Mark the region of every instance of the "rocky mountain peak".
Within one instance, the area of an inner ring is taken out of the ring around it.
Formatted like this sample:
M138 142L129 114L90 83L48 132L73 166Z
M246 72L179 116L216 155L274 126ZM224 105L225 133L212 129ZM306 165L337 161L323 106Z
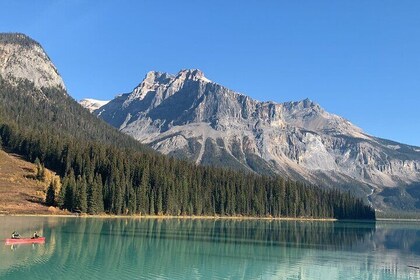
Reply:
M305 108L312 108L318 106L318 107L320 106L308 98L305 99L298 102L300 104Z
M208 79L207 79L202 71L198 69L183 69L178 73L176 78L179 79L186 81L184 80L189 80L198 81L198 80L206 82L212 82Z
M283 103L285 108L289 110L304 110L311 109L309 110L319 111L323 110L320 105L315 102L314 102L308 98L306 98L306 99L298 101L288 102Z
M146 75L143 81L143 82L151 84L156 83L164 83L168 82L169 79L173 79L174 77L174 76L167 73L154 71L149 71Z
M128 106L132 101L137 100L139 101L144 99L148 94L156 95L156 93L160 93L165 90L168 86L173 80L174 76L169 74L155 71L149 71L146 75L142 82L136 87L128 97L126 101L124 106Z
M147 73L144 79L128 96L123 105L125 107L129 107L131 103L135 101L139 102L147 98L151 103L152 107L156 107L164 100L171 96L182 88L186 82L211 83L211 81L205 77L203 72L197 69L183 69L175 75L163 72L151 71Z
M37 88L48 87L57 87L65 89L64 83L57 70L39 43L25 35L20 33L0 33L0 75L4 77L18 79L26 79L33 83Z

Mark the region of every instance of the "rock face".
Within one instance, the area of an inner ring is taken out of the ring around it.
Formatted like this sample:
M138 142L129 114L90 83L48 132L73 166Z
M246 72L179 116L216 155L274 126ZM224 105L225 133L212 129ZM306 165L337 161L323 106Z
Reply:
M93 99L86 98L79 101L80 106L81 105L85 108L92 112L101 107L107 104L110 101L105 101Z
M263 174L278 174L324 186L349 190L371 202L379 210L399 210L416 211L420 209L420 148L402 144L369 136L348 121L336 115L328 113L317 104L307 99L299 102L289 102L280 104L272 102L259 102L241 94L237 93L207 79L200 70L182 70L177 75L155 72L149 72L143 81L130 93L120 95L94 112L97 116L138 140L165 154L192 160L199 164L222 166L251 171Z
M41 46L35 41L23 34L15 33L0 33L0 75L8 80L19 79L26 79L33 83L37 88L48 87L58 87L65 89L64 83L57 70Z

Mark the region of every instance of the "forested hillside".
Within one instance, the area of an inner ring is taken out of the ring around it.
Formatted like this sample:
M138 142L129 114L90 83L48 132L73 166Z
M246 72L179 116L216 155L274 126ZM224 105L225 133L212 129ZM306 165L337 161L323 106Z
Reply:
M163 156L151 151L128 136L122 134L91 115L61 89L55 88L37 88L28 80L15 80L11 83L0 77L0 133L2 144L5 148L22 155L32 162L38 159L50 169L58 173L62 178L62 184L60 188L52 184L47 193L47 203L73 211L87 212L92 214L103 212L115 214L226 215L266 216L353 218L371 219L375 217L373 209L350 195L333 190L325 190L277 177L265 177L209 167L202 167L186 162Z

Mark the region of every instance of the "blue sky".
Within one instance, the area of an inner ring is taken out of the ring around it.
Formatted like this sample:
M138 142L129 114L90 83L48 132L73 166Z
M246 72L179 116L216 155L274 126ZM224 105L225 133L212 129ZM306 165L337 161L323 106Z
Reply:
M359 126L369 134L410 144L420 146L420 1L335 1L151 1L70 1L40 1L0 1L1 11L0 32L23 32L41 43L63 77L70 94L76 99L87 97L110 99L119 93L131 91L150 70L177 73L181 68L200 68L209 79L257 99L281 102L310 98L329 111L342 116Z

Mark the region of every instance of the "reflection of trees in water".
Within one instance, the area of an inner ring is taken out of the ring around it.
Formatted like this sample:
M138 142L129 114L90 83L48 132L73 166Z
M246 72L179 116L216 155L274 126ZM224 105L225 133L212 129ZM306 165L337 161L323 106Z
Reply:
M411 227L379 223L319 222L283 221L191 220L173 219L169 220L141 219L42 218L35 221L28 218L20 218L22 222L12 225L19 230L28 230L35 225L48 238L45 246L32 251L22 247L11 253L14 258L6 261L1 254L0 269L1 277L12 275L12 279L23 279L33 276L44 276L49 273L58 279L84 279L88 278L115 279L150 278L165 277L173 279L198 278L254 278L301 278L315 279L319 275L330 275L334 278L343 279L356 275L361 279L399 279L408 272L416 276L420 276L420 272L407 266L419 259L418 247L419 233L418 225Z
M44 250L49 253L36 250L35 263L28 260L9 268L7 273L17 279L24 279L30 276L43 275L50 272L58 279L71 278L75 279L94 278L111 279L156 278L160 276L173 279L233 277L238 278L270 278L295 278L300 276L308 278L329 274L333 277L345 279L353 274L365 279L379 276L395 278L413 269L407 268L407 256L396 249L400 246L409 253L415 251L418 238L418 227L402 229L398 226L385 227L378 223L324 222L235 220L129 219L46 218L40 225L47 240ZM28 253L19 247L16 252Z
M99 266L110 273L136 271L140 272L144 270L157 272L167 275L174 273L191 273L192 269L198 273L213 272L215 276L230 273L240 276L243 270L247 270L247 276L255 277L267 270L275 270L280 263L287 265L305 256L305 251L300 249L312 248L330 250L346 249L361 243L375 232L374 224L365 223L363 228L355 228L344 223L334 222L264 221L208 220L162 220L150 219L146 220L128 219L74 219L65 223L57 240L61 244L56 247L57 265L64 267L75 260L89 267ZM246 268L237 265L246 263ZM192 275L179 275L180 278L185 277ZM230 271L222 271L228 267Z

